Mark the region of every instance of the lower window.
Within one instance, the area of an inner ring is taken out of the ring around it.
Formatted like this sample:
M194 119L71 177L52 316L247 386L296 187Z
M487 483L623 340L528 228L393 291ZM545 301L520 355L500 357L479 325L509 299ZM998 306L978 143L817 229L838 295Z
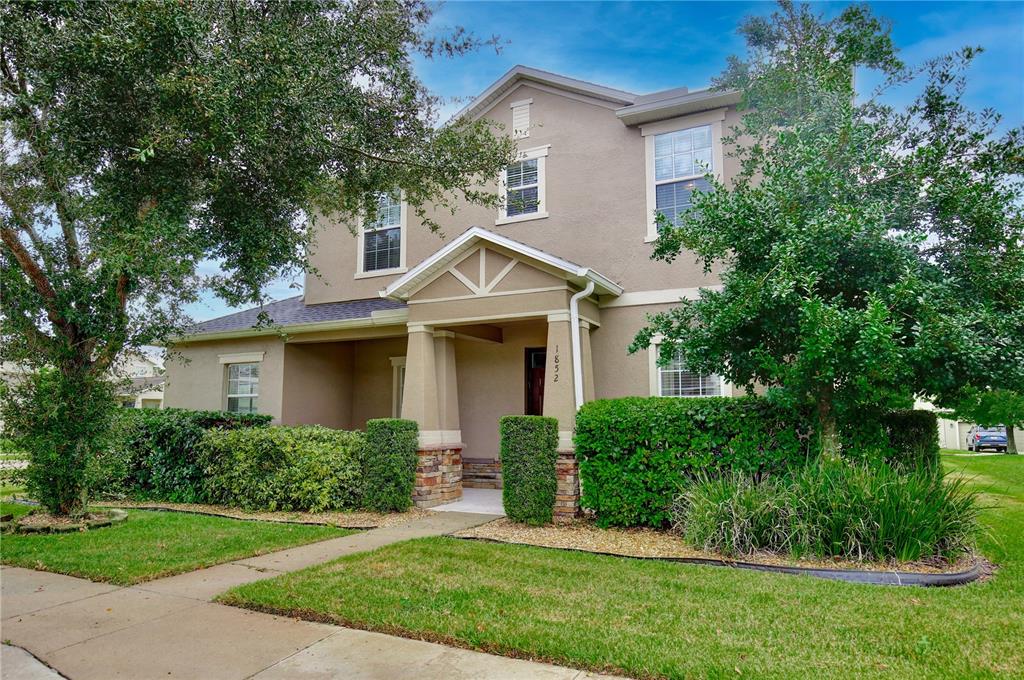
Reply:
M259 385L259 363L246 363L244 364L228 364L228 371L227 410L236 413L257 413L257 408Z
M714 374L704 374L688 370L682 360L681 356L677 353L669 363L663 366L658 366L658 395L665 397L700 397L723 396L722 378Z

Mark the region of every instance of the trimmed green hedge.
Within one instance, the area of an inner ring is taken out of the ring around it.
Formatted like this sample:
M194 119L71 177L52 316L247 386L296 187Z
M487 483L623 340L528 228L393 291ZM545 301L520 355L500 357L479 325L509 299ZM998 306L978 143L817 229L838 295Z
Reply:
M555 418L536 416L504 416L499 420L500 436L500 452L503 480L503 506L509 519L533 525L547 524L552 521L554 504L557 488L557 463L558 423Z
M594 401L584 404L577 416L575 440L582 489L581 506L594 511L600 526L665 526L671 519L671 505L682 483L699 473L732 470L760 477L807 461L814 438L795 424L803 422L798 412L758 397L681 399L637 397Z
M276 427L229 430L209 430L199 446L199 459L203 469L203 498L208 502L241 507L250 510L297 510L315 512L359 507L362 498L363 476L360 458L365 441L362 433L330 429L318 426Z
M364 507L380 512L405 511L411 507L417 461L418 427L414 421L398 419L374 419L367 422L366 440L362 466L365 488L363 502Z
M203 502L203 470L197 458L197 448L208 430L229 430L267 426L272 418L267 414L239 414L221 411L195 411L183 409L121 409L116 412L113 420L109 446L97 455L90 468L91 488L100 496L161 500L175 502Z

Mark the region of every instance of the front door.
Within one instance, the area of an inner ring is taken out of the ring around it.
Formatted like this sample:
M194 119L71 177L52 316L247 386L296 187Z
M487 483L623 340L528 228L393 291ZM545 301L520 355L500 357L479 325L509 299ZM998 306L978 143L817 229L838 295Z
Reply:
M543 404L546 352L546 348L526 348L526 386L525 415L543 415Z

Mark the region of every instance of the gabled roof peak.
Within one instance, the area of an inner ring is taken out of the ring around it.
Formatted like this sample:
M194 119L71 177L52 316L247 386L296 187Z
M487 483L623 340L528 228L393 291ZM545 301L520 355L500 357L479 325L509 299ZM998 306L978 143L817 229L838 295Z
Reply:
M597 272L523 243L474 225L434 253L380 292L381 297L403 301L446 269L460 257L481 243L491 243L523 257L543 264L569 281L583 287L589 280L595 284L595 292L600 295L621 295L623 290L619 285Z

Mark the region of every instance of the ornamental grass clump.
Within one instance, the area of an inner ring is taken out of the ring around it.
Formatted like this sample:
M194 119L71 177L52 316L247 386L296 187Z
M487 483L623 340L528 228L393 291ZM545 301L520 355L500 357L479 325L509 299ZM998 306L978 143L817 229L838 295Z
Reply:
M979 528L977 495L959 478L944 477L929 469L904 470L885 464L852 463L843 461L821 461L785 475L757 481L749 475L731 474L714 477L703 476L685 485L674 503L674 528L693 546L731 556L747 555L758 552L871 561L915 561L934 557L954 561L972 548Z

